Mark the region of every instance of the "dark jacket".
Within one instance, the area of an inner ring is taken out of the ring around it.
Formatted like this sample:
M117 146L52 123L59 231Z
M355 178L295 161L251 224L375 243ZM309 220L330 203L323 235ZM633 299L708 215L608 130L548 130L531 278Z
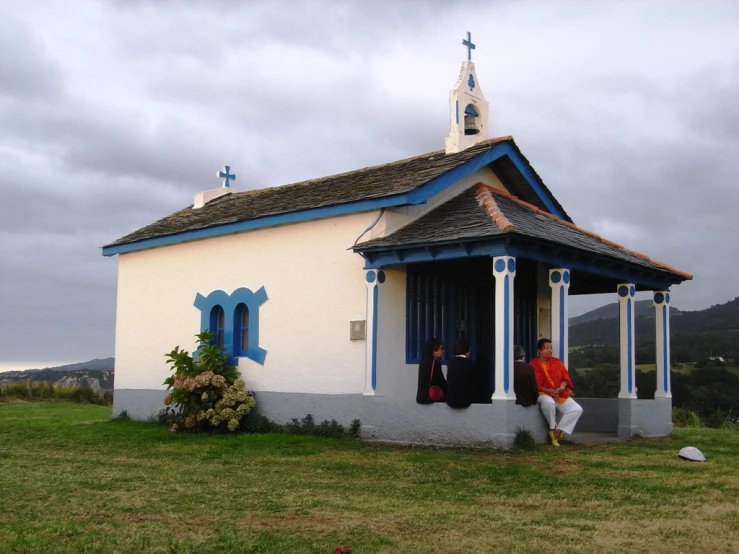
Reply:
M447 369L447 390L445 396L445 401L450 407L457 408L464 408L470 406L476 395L476 373L474 363L469 359L465 357L455 357L448 362Z
M418 384L416 402L420 404L429 404L433 403L429 396L428 388L432 385L441 387L446 393L447 387L447 382L442 371L441 359L432 358L424 358L419 365L418 374ZM436 363L433 370L433 379L431 379L431 371L432 363Z
M538 387L533 368L522 361L516 361L514 365L514 390L516 397L516 403L525 407L533 405L537 403L538 395Z

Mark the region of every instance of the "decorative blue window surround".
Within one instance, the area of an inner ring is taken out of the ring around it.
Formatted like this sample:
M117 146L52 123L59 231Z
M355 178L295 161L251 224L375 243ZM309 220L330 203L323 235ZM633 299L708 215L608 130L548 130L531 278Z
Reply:
M201 330L213 329L213 315L217 307L223 308L225 326L223 330L223 346L231 359L231 363L235 363L234 358L247 357L263 366L267 351L259 347L259 307L269 299L264 286L254 292L247 288L243 287L234 291L229 295L221 290L212 291L207 297L198 292L193 305L201 311ZM245 337L247 344L242 344Z
M503 142L491 145L490 149L441 176L414 190L406 193L374 199L364 200L264 217L195 230L124 244L103 247L103 255L107 256L143 250L150 248L256 229L317 219L344 215L388 207L422 204L433 196L458 182L483 167L504 156L508 156L550 212L560 218L565 218L554 203L553 198L543 190L539 181L510 143Z

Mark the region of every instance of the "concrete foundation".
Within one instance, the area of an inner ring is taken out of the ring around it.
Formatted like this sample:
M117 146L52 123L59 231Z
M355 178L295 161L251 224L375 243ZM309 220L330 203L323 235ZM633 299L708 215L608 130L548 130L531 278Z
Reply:
M311 414L316 422L333 419L347 427L355 418L360 420L362 437L364 441L412 445L510 448L518 429L528 429L539 443L547 443L547 427L538 406L523 407L510 400L495 400L490 404L476 404L464 409L453 409L442 403L426 405L387 399L381 396L343 395L267 392L255 392L258 412L277 423L285 423ZM619 438L628 439L635 436L656 437L667 436L672 433L671 400L596 399L578 398L584 410L575 432L618 433ZM119 389L115 391L113 415L119 415L124 409L132 418L142 420L152 418L163 405L164 390Z

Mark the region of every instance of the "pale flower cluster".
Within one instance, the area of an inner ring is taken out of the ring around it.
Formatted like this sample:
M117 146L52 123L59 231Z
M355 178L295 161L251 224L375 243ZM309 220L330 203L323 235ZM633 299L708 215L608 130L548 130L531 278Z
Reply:
M211 385L218 388L225 386L225 379L222 375L218 375L211 371L207 371L194 377L184 377L176 375L174 379L174 389L184 389L191 392L198 388L205 387Z
M214 409L203 410L199 412L196 417L197 421L207 420L212 426L216 427L226 422L229 431L237 431L241 419L251 411L255 404L255 399L247 393L244 381L239 379L230 387L226 388L223 392L223 396L216 404Z

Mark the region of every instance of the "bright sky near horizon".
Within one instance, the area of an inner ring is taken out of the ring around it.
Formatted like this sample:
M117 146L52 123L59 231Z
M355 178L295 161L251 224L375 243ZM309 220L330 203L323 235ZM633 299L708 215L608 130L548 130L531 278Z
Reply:
M227 163L237 175L236 190L278 185L374 165L443 148L448 124L448 94L468 53L460 41L471 31L479 83L491 105L491 135L511 135L576 224L694 275L694 281L673 288L674 305L685 310L701 309L739 296L737 205L739 201L739 1L553 1L548 0L424 2L324 0L274 0L265 2L112 0L107 2L28 0L0 5L0 309L0 370L48 366L114 355L116 259L103 258L99 247L190 204L196 192L219 186L214 172ZM615 295L572 299L571 316L615 300Z

